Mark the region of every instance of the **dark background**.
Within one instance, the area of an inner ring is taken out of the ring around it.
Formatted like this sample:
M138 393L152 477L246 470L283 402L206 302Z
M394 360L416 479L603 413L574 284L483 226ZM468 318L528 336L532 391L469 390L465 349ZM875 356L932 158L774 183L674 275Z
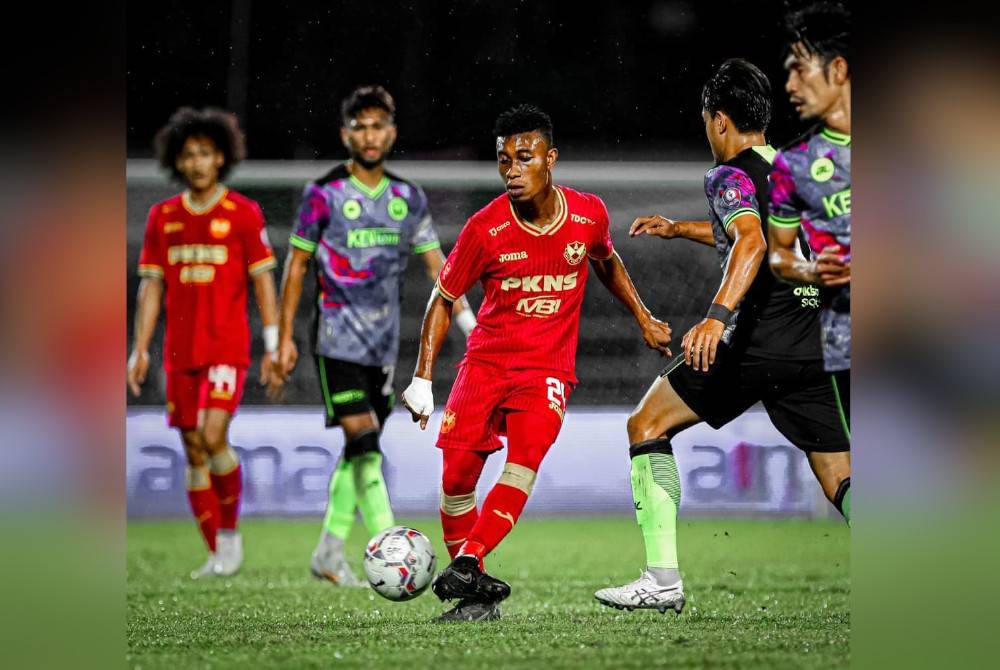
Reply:
M340 99L358 84L383 83L397 99L399 136L392 159L495 160L491 125L499 111L525 100L539 105L552 115L561 164L581 160L605 161L612 171L631 161L691 161L696 174L712 165L699 108L703 81L728 57L744 57L759 65L771 78L775 105L769 141L780 146L804 128L791 114L783 89L780 1L699 3L676 0L608 3L581 10L578 3L479 2L327 3L235 1L223 3L143 3L128 6L127 139L129 158L151 158L151 138L178 106L218 105L237 111L247 134L250 159L315 159L317 177L345 156L338 135ZM682 219L705 219L707 207L699 179L648 187L588 187L607 201L615 242L648 308L674 328L674 351L679 351L681 337L705 312L721 276L715 250L692 242L629 239L625 231L636 216L655 213ZM574 404L635 405L665 361L644 347L632 318L593 277L583 308ZM431 283L415 258L404 277L400 354L396 380L397 393L408 383L415 361L420 322ZM465 219L500 192L500 179L495 190L440 187L426 188L444 251L449 252ZM278 259L283 261L302 186L241 186L237 169L233 186L261 203ZM161 185L127 184L129 339L138 279L134 275L147 208L180 189L164 179ZM301 361L288 390L287 403L318 404L316 371L309 357L310 312L315 286L308 280L295 327ZM457 330L447 340L435 370L436 395L442 403L464 349ZM141 397L129 403L164 403L159 334L154 338L150 378ZM259 318L251 297L254 366L262 350ZM244 403L266 403L260 387L248 382ZM468 295L477 309L483 294L477 285Z
M564 158L645 159L702 158L706 149L700 117L700 88L711 71L728 57L747 57L770 76L776 99L772 143L788 141L799 130L782 93L780 17L785 4L773 0L706 3L682 0L589 3L413 0L399 3L275 2L236 0L229 2L185 2L129 3L127 56L128 156L151 156L150 138L178 105L219 105L237 112L248 134L250 158L303 159L339 157L339 101L357 84L382 83L394 94L398 105L396 158L494 158L490 134L496 114L515 103L534 102L551 113Z

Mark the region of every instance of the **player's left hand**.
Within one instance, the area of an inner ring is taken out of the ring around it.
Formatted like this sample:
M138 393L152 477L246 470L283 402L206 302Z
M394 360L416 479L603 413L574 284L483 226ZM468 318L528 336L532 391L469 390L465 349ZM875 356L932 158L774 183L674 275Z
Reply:
M672 330L668 324L650 316L647 320L640 322L640 325L645 343L649 348L659 351L661 355L672 356L670 349L667 346L671 340Z
M686 333L682 341L682 346L684 353L685 363L697 370L708 372L710 364L714 364L719 342L726 328L724 323L714 318L705 318Z
M431 380L413 377L411 383L402 394L402 401L405 407L410 411L413 422L419 422L421 430L425 429L434 405Z
M277 359L277 353L273 352L269 353L265 352L261 360L261 365L259 382L261 386L266 386L267 390L266 395L271 401L278 401L281 397L285 379L281 372L280 366Z
M850 262L841 254L842 248L838 245L832 245L824 248L817 256L814 262L815 271L820 285L826 287L842 286L850 283Z

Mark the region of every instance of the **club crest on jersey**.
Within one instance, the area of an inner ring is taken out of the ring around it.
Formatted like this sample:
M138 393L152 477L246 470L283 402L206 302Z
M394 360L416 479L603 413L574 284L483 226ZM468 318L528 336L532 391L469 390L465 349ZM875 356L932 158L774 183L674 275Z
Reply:
M440 429L441 434L446 434L454 428L456 420L456 416L455 412L449 409L446 409L443 416Z
M567 244L564 254L564 257L570 265L577 265L586 257L586 245L582 242L577 241Z
M227 219L216 218L211 220L210 225L210 234L217 239L222 239L229 235L231 228L231 222Z
M361 216L362 210L362 205L357 199L346 199L342 206L342 213L345 218L349 220L356 220Z
M407 202L404 198L396 196L389 201L387 208L389 216L396 221L401 221L406 218L409 211Z
M810 174L813 180L819 183L827 182L833 177L835 170L833 161L829 158L825 157L820 157L811 164L810 170Z
M728 205L732 206L740 203L742 199L742 195L740 191L737 187L729 187L725 189L722 197L724 202Z

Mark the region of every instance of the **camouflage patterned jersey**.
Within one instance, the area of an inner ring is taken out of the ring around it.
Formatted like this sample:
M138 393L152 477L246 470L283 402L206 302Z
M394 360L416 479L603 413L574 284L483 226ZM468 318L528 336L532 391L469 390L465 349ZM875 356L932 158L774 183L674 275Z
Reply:
M769 222L778 227L801 227L814 255L827 246L837 245L849 261L851 254L851 179L850 136L818 126L778 153L771 176L771 206ZM821 317L824 359L827 371L849 370L851 336L850 285L839 288L821 290Z
M421 188L386 172L378 186L371 190L341 166L305 188L302 203L290 242L292 246L314 254L318 287L315 351L322 356L368 366L394 365L398 354L401 281L410 255L422 253L440 246L428 212L427 199Z

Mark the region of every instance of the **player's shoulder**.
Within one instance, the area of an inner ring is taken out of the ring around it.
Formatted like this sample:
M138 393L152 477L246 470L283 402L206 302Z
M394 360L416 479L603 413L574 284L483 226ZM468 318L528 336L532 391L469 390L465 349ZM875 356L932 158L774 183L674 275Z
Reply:
M346 164L342 163L335 166L324 174L307 185L307 191L311 187L324 187L336 181L348 179L351 176L347 168Z
M168 198L153 204L150 209L150 216L170 215L176 212L184 210L182 202L183 193L178 193Z
M223 209L231 211L239 211L248 210L255 211L260 210L260 206L257 201L243 194L233 190L228 190L220 202L220 205Z
M803 133L784 145L778 150L776 158L780 158L787 162L792 162L799 159L809 153L811 147L820 136L820 126L817 125L810 128Z
M422 201L426 201L426 196L422 188L414 182L400 176L394 172L385 169L384 175L391 181L389 186L394 196L403 198L411 202Z
M577 190L567 186L559 185L557 187L565 199L568 210L572 213L595 220L607 218L607 206L601 197L596 194Z
M512 218L511 208L509 202L508 196L504 193L492 200L468 218L466 222L465 226L476 230L483 231L503 224L505 221L510 222Z

